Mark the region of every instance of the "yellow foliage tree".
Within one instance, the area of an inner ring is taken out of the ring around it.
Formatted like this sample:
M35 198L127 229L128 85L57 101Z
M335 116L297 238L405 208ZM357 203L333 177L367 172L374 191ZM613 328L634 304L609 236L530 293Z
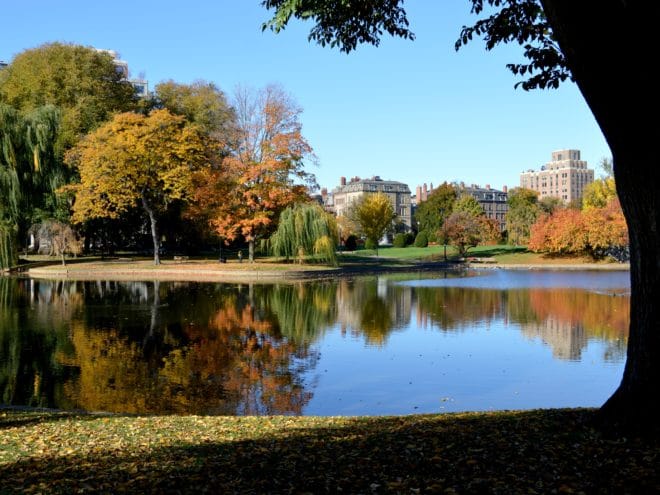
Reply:
M584 191L582 201L582 209L585 210L592 208L605 208L617 195L615 181L613 177L608 177L603 179L599 179L587 185Z
M149 218L154 249L154 263L159 265L159 238L157 226L158 216L174 202L188 200L193 186L193 173L208 163L207 152L211 147L211 143L197 127L187 124L184 117L172 115L168 110L155 110L147 116L131 113L122 113L81 140L66 156L67 163L78 168L80 175L80 183L70 187L76 194L73 217L74 222L80 223L93 218L117 218L133 207L141 206Z

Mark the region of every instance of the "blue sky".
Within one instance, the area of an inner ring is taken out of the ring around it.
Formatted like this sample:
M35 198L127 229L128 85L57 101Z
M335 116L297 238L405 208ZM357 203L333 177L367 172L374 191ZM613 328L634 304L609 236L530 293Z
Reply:
M309 166L321 185L331 189L338 184L340 176L380 177L407 183L413 192L416 185L454 180L496 187L519 185L519 172L546 164L553 149L578 148L598 176L598 162L611 154L598 126L574 83L566 83L558 90L526 92L513 86L519 80L505 68L505 63L522 61L521 48L511 45L487 52L479 39L457 53L453 46L462 26L474 22L468 0L408 0L405 4L416 41L385 38L379 47L364 46L348 55L307 42L310 25L295 21L282 33L261 32L261 23L269 17L258 0L172 1L117 1L109 2L33 0L29 2L0 0L0 59L9 62L18 52L49 42L59 41L116 50L129 65L132 76L144 75L152 88L159 82L170 79L184 84L199 79L213 82L230 96L237 84L258 87L279 82L302 107L303 132L320 160L318 166Z

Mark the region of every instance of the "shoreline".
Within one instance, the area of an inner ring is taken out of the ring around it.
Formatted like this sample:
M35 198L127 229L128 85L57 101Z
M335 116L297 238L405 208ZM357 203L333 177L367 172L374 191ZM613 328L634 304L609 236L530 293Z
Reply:
M394 273L427 273L469 270L517 270L540 271L629 271L629 264L570 263L542 264L507 264L476 262L459 263L451 262L414 262L398 265L361 264L327 268L311 265L301 268L288 265L258 264L252 268L248 264L232 267L215 267L216 263L183 262L179 263L166 262L158 266L142 261L124 262L107 261L103 262L80 262L67 265L52 265L29 268L18 275L35 279L74 280L151 280L174 281L227 282L244 282L248 281L267 282L321 280L337 278ZM385 258L380 262L389 263Z

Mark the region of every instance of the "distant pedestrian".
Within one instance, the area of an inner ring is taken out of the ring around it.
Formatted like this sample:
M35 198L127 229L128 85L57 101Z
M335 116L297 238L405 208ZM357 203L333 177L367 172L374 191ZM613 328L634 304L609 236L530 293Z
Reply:
M238 257L239 263L242 263L242 259L243 257L242 252L240 249L238 252Z

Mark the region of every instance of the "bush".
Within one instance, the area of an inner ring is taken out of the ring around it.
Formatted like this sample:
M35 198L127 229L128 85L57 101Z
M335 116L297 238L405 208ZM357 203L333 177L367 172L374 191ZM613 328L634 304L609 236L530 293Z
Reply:
M349 235L346 240L345 239L344 246L345 250L350 251L355 251L357 248L357 237L354 235Z
M379 245L370 239L366 239L364 246L366 250L376 250L378 246Z
M405 247L409 244L408 241L408 235L403 233L399 233L394 236L393 245L394 247L401 248Z
M415 247L427 247L428 245L428 237L426 231L422 231L417 234L417 235L414 242Z

